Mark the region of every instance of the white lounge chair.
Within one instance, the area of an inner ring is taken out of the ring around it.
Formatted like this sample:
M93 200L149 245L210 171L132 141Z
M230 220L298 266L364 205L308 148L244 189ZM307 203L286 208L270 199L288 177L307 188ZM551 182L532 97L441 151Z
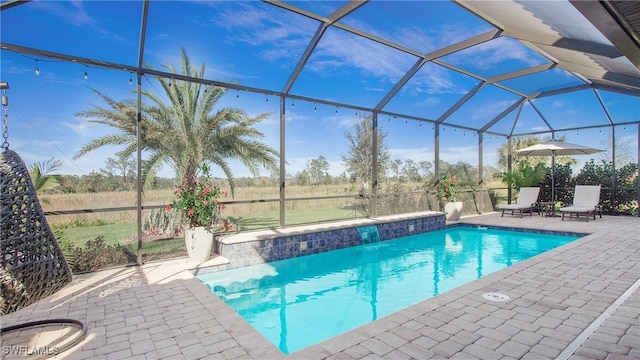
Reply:
M585 214L587 222L590 214L593 214L593 219L596 220L596 212L599 212L600 218L602 218L601 210L599 206L601 186L599 185L576 185L574 191L573 202L571 206L559 208L559 211L562 212L562 220L564 220L565 214L569 214L571 219L574 213L578 218L580 214Z
M519 211L521 219L525 210L529 210L530 216L533 214L534 207L538 200L540 189L539 187L521 187L515 204L507 204L498 206L498 209L503 211L501 217L504 217L504 212L510 210L512 215L514 215L515 211Z

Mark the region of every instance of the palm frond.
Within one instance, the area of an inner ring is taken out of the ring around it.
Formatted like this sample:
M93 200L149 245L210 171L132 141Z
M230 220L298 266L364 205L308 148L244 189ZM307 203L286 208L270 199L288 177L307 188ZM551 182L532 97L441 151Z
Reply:
M60 168L62 164L61 160L52 158L45 162L37 163L33 164L29 172L34 188L38 192L55 188L61 186L61 177L58 175L54 175L50 173Z
M102 146L113 145L121 145L136 141L136 137L128 134L112 134L110 135L106 135L95 139L91 141L85 145L75 154L73 159L77 159L83 156L92 151L96 150Z

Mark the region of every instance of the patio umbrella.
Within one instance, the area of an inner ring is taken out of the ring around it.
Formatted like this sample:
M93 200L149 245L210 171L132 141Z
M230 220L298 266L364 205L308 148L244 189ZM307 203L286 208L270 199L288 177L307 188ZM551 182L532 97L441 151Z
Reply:
M569 155L586 155L605 151L600 149L592 148L580 145L568 143L563 141L555 140L544 142L518 150L515 153L520 156L554 156L558 155L562 156Z
M551 198L552 202L555 202L555 187L554 178L555 156L586 155L605 151L600 149L588 147L557 140L552 140L531 146L515 151L515 154L521 156L552 156L552 167L551 178L552 182L551 189Z

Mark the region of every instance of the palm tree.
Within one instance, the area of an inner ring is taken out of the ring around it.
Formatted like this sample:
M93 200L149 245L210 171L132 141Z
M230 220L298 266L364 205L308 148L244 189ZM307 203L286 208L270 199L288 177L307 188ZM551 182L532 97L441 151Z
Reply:
M544 182L547 175L554 171L551 166L546 165L550 157L523 156L513 155L511 172L506 172L507 166L508 143L504 142L498 150L499 153L498 166L502 173L497 173L493 176L502 180L509 188L514 187L518 189L522 187L538 185ZM513 151L519 150L549 140L548 138L542 139L537 135L533 135L527 137L517 138L512 144ZM555 156L556 167L560 164L573 164L578 163L576 159L570 156ZM562 136L556 139L564 141L566 137Z
M277 170L278 152L260 141L265 135L252 126L269 117L270 113L263 113L251 118L242 110L230 107L214 110L217 103L226 92L225 88L163 78L157 78L169 103L161 95L142 89L142 95L151 102L143 105L141 124L142 129L141 146L148 156L141 166L145 189L149 187L162 165L170 165L181 182L190 181L190 175L195 173L201 163L208 162L217 165L224 173L229 182L233 195L235 186L234 176L228 160L237 159L254 174L258 175L260 167L273 171ZM136 101L128 99L117 101L98 91L92 89L109 107L94 106L90 109L77 114L91 122L107 125L120 130L119 134L101 136L91 141L77 152L75 159L106 145L125 145L122 156L128 156L134 153L137 145L136 128L137 118ZM181 75L203 79L206 65L202 64L199 71L192 67L184 47L181 51ZM170 65L164 65L172 74L177 74L176 69Z
M538 144L542 141L538 135L532 135L532 136L516 138L512 143L512 150L514 151ZM508 147L508 143L504 142L500 147L498 151L498 168L504 171L507 167ZM517 164L519 158L517 155L513 155L513 165Z
M524 187L536 186L544 182L548 172L545 163L537 163L532 166L526 161L523 160L517 163L512 169L512 173L504 173L502 176L502 180L509 188L514 187L517 189Z
M530 135L532 136L516 138L512 144L512 150L514 151L538 144L551 139L547 138L542 139L537 135ZM515 166L526 158L527 165L535 168L539 162L545 164L549 161L549 157L523 157L513 154L512 165ZM498 168L503 171L506 171L507 167L508 147L508 143L504 142L498 150ZM561 164L573 164L578 163L576 159L570 156L556 156L556 163ZM560 136L555 140L565 141L565 136Z

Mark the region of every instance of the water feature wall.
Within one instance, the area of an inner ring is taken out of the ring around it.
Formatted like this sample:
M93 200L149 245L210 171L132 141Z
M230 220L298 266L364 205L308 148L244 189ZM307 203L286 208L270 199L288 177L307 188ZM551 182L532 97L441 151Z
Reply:
M371 226L359 227L357 228L361 238L363 244L379 243L380 239L378 229L376 225L369 225Z
M365 223L357 224L348 221L326 224L318 224L316 229L309 229L309 226L259 232L254 237L249 233L241 233L216 240L215 247L215 252L228 259L228 264L210 268L199 269L198 273L209 272L247 266L344 248L363 244L358 227L371 226L377 227L380 242L414 234L437 230L444 228L446 224L444 213L435 212L423 212L361 220Z

